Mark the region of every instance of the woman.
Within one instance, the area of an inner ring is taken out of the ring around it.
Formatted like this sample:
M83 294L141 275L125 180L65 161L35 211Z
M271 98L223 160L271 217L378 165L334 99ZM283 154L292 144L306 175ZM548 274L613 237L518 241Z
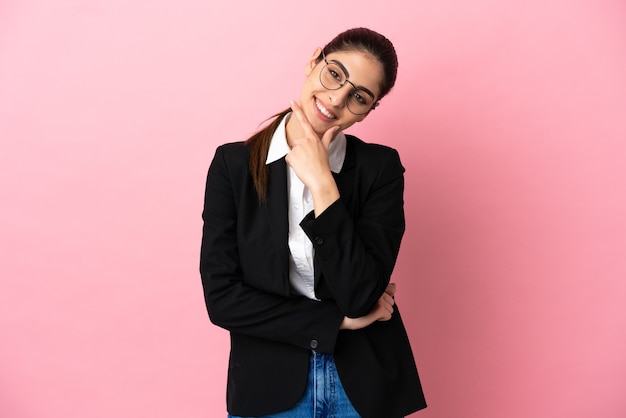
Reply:
M397 152L389 147L366 143L342 132L371 113L396 82L397 56L390 41L374 31L362 28L344 31L323 48L316 49L304 68L306 78L299 100L247 141L219 146L208 172L203 218L204 222L200 267L206 302L211 322L230 331L231 343L227 390L228 417L246 416L399 418L426 406L408 339L394 301L395 285L389 283L404 230L403 195L403 169Z

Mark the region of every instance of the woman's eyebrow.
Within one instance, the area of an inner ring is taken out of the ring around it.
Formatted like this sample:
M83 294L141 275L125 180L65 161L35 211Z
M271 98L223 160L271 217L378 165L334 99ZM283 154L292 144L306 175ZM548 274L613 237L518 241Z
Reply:
M347 79L348 77L349 79L349 73L348 71L342 63L336 60L330 60L337 65L341 68L344 73Z

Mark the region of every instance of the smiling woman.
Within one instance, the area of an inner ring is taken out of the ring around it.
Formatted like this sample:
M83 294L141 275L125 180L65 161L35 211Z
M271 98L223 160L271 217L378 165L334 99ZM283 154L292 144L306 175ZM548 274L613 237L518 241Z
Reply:
M394 299L396 288L390 281L405 227L403 204L404 170L396 150L382 145L369 144L343 132L353 124L364 120L396 83L397 57L390 40L366 28L344 31L323 48L317 48L304 67L306 79L298 101L292 101L290 108L275 116L274 121L246 141L221 145L217 150L208 174L203 215L204 223L200 268L208 312L213 323L230 331L231 343L227 400L228 416L317 417L402 417L426 406L409 342Z

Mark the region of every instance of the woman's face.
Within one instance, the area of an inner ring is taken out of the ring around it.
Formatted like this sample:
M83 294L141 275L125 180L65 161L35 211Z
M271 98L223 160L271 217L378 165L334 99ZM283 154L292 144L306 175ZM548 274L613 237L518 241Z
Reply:
M329 53L326 57L326 61L338 65L339 68L343 68L350 83L346 83L341 88L334 90L327 89L320 83L320 72L325 65L325 60L315 63L322 50L318 48L305 67L306 80L301 91L300 104L312 127L320 138L329 128L339 125L344 130L355 123L363 120L369 113L356 115L347 108L347 101L354 89L352 84L372 93L374 97L366 97L373 104L377 103L384 74L382 64L369 53L358 51L340 51Z

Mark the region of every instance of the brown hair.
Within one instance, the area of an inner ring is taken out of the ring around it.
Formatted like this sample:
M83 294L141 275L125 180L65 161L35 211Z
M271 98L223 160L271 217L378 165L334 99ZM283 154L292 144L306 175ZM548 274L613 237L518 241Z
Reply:
M396 79L398 63L396 52L392 43L385 36L366 28L354 28L341 33L329 42L323 49L325 54L340 51L362 51L370 54L382 64L384 76L381 82L379 100L389 92L395 83ZM260 204L266 199L268 191L268 185L269 169L265 163L273 134L284 118L291 110L289 108L269 118L272 122L250 137L246 142L250 151L249 168ZM317 63L322 59L321 53Z

